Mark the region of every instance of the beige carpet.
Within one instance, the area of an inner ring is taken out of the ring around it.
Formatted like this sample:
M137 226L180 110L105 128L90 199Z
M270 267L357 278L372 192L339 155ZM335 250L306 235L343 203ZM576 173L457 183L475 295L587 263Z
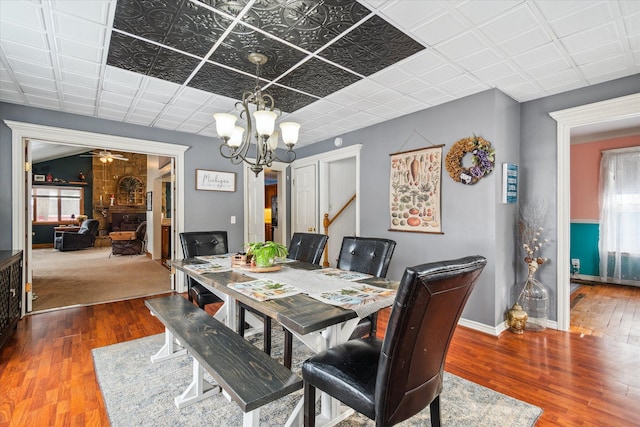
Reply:
M171 291L169 270L144 255L122 256L109 256L111 248L92 248L84 250L63 252L52 249L34 249L32 262L33 276L33 289L38 298L33 303L33 312L75 305L86 305L150 295Z

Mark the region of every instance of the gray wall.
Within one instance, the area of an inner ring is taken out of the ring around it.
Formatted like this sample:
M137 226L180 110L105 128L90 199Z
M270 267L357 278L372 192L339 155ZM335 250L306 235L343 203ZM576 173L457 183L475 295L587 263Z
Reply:
M503 235L513 236L515 206L501 204L501 163L506 162L518 162L519 150L520 112L518 103L497 90L491 90L343 135L343 145L363 144L361 155L361 235L390 238L398 242L387 277L400 279L406 267L428 262L477 254L487 257L488 263L467 305L463 317L493 327L502 321L514 280L513 260L511 256L505 261L503 253L513 254L514 240ZM443 150L443 158L453 142L475 134L489 140L496 151L496 170L473 186L467 186L453 181L449 176L443 162L442 179L442 234L430 234L387 231L390 225L389 210L389 154L435 145L446 144ZM299 158L335 148L332 139L299 150ZM427 138L429 143L411 132L414 130Z
M10 120L63 128L184 145L191 147L185 152L185 231L207 230L228 230L231 251L239 249L243 242L243 199L241 166L235 166L219 155L217 138L210 138L184 133L100 119L0 102L0 230L0 249L10 249L12 240L11 233L11 129L4 124L4 120ZM237 190L233 193L195 190L195 169L203 169L236 172ZM235 215L239 221L234 225L230 224L230 215Z
M504 319L504 312L513 301L514 288L524 279L526 271L514 239L516 206L500 204L502 162L518 163L520 167L520 200L535 197L543 198L549 207L544 230L551 242L543 254L552 259L540 269L540 280L550 288L550 319L557 319L555 298L556 278L553 260L556 253L556 122L547 114L554 111L636 93L640 87L640 75L629 77L521 104L517 103L497 90L491 90L344 135L344 146L362 143L361 235L393 238L398 244L388 276L399 279L406 266L476 253L486 256L489 262L464 312L463 318L494 327ZM429 146L428 142L410 134L414 128L434 144L445 144L444 155L455 141L476 134L491 141L496 150L496 170L473 186L465 186L451 180L443 166L442 181L443 235L389 232L388 201L389 153ZM195 168L238 172L237 179L241 181L241 170L220 157L215 139L51 111L0 103L0 118L60 127L188 145L185 161L186 171L186 229L228 229L230 236L230 250L236 250L242 243L243 200L240 181L235 194L195 191ZM0 125L0 249L10 249L11 207L11 132L4 124ZM299 158L335 149L332 138L297 150ZM228 221L231 215L238 216L238 224L231 226Z
M537 278L549 288L550 302L550 318L557 321L557 275L554 260L557 256L557 193L556 189L557 177L557 134L556 121L548 115L552 112L620 97L640 92L640 74L611 81L528 102L521 105L521 116L522 130L520 138L521 156L520 195L522 199L540 199L546 201L548 210L544 225L544 236L550 240L542 255L551 259L537 271ZM526 275L526 267L520 266L519 281L524 282Z

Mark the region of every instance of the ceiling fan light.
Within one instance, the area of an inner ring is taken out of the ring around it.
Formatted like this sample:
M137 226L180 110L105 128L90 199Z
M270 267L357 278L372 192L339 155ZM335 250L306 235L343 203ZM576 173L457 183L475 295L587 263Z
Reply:
M101 157L99 158L100 162L105 163L107 162L107 158L103 157Z
M282 137L283 141L286 145L291 147L297 143L300 125L299 123L291 122L284 122L279 125L282 131Z
M113 162L113 158L112 157L108 157L107 160L109 163Z
M225 139L231 138L235 129L235 124L237 117L231 114L227 113L217 113L212 115L216 122L216 130L219 137Z
M253 113L256 123L256 131L258 135L264 138L270 136L274 131L275 126L275 122L277 115L275 112L267 110L260 110Z

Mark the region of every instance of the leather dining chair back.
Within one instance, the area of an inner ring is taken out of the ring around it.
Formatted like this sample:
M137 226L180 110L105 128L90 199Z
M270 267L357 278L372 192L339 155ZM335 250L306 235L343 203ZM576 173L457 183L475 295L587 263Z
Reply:
M439 397L443 387L443 375L445 359L455 328L467 301L486 263L486 258L479 256L470 256L454 260L429 263L406 269L400 284L389 320L388 327L383 341L376 339L361 339L351 340L311 357L303 363L302 374L305 384L305 426L315 426L315 389L320 389L376 422L376 426L391 426L411 417L430 405L432 426L440 426L440 410Z
M337 264L337 268L344 270L354 271L362 273L369 274L379 277L386 277L390 263L396 244L394 240L379 238L366 237L344 236ZM375 336L377 331L377 312L362 319L357 325L350 338L364 337L365 335Z
M380 238L345 236L343 240L337 263L337 268L344 270L354 271L373 275L379 277L386 277L389 266L396 244L394 240Z
M315 233L294 233L292 237L289 245L287 258L309 263L319 265L322 259L323 252L328 239L327 235Z
M228 239L226 231L200 231L196 232L186 232L180 233L180 240L185 258L192 258L196 256L211 255L218 255L228 253ZM189 301L195 301L198 306L203 309L205 305L218 302L222 300L201 284L187 275L188 297Z

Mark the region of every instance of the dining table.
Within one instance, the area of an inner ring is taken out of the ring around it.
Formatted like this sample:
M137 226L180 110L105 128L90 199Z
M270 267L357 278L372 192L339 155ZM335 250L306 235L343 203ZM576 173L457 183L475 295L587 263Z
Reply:
M237 302L241 302L258 312L274 319L314 352L320 352L347 341L361 319L381 309L392 305L399 281L356 273L339 274L339 270L293 260L284 260L277 271L265 273L247 266L231 265L232 253L213 257L201 257L171 260L172 271L180 271L196 280L224 301L213 316L236 332L238 319L237 312ZM260 300L241 289L243 284L248 284L261 279L267 279L295 287L299 292L286 296ZM354 286L366 289L374 289L381 293L376 298L361 304L345 304L331 303L322 297L327 290L350 289ZM317 418L318 425L334 424L351 415L354 411L322 392L320 413ZM295 407L285 426L303 426L303 398ZM247 313L246 321L256 332L261 324L258 318ZM213 263L217 269L207 268Z

